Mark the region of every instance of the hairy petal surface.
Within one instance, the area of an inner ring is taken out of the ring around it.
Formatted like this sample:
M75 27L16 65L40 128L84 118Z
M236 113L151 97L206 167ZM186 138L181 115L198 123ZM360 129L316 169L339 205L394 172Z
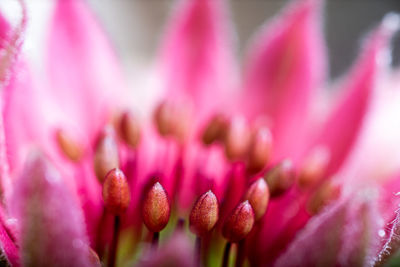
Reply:
M235 68L233 68L233 61L229 44L231 40L229 35L230 31L227 21L225 11L225 0L188 0L186 1L181 1L172 15L170 25L166 32L165 39L161 51L161 68L162 74L166 80L166 90L167 95L179 99L188 100L194 104L197 112L206 112L212 110L223 98L223 94L227 89L231 88L236 77Z
M299 234L286 251L278 259L275 266L362 266L370 264L377 247L378 240L379 220L379 216L374 205L369 193L364 191L359 195L354 196L350 198L343 199L329 206L321 213L310 220L306 226Z
M11 210L18 220L19 226L19 234L18 239L22 264L25 266L71 266L71 264L78 266L90 266L89 258L88 241L85 232L83 216L75 197L64 185L62 177L48 161L40 154L36 154L31 157L26 164L23 172L16 183L15 192L12 198L12 205Z
M247 100L246 113L253 117L264 115L270 117L272 121L272 131L274 139L274 151L275 159L290 156L295 159L297 151L303 142L299 141L305 133L310 107L314 94L320 85L325 75L325 49L320 28L320 2L315 0L298 0L289 5L281 14L263 28L256 38L254 44L250 46L247 66L245 70L244 93ZM297 138L292 138L294 133Z

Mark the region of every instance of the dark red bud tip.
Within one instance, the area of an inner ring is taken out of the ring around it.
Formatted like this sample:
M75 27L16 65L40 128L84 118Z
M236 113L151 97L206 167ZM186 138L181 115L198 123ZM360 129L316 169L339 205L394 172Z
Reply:
M122 171L116 168L110 171L106 176L103 186L103 198L106 208L111 212L116 215L121 215L125 212L129 205L130 201L130 192L128 183L124 174Z
M251 173L256 173L262 170L267 164L270 158L272 149L272 135L270 131L267 127L259 127L253 135L249 152L249 164L248 168Z
M93 249L89 248L89 260L91 264L91 266L96 267L102 267L101 262L98 255L97 254Z
M269 191L268 186L264 179L263 178L259 178L259 179L252 183L248 189L245 195L245 199L248 200L252 207L254 211L255 215L255 220L259 220L265 213L268 205L269 199Z
M266 173L264 177L268 185L271 197L275 197L280 195L287 191L293 184L295 179L295 173L293 163L289 160L283 160L278 164Z
M199 236L203 236L207 234L215 225L218 220L219 212L218 201L214 193L210 190L199 197L194 205L190 214L189 221L190 229L195 235Z
M114 131L112 127L107 127L103 132L100 137L97 143L94 156L94 167L95 173L98 179L102 184L106 176L109 171L115 168L119 168L119 161L118 146L115 137Z
M157 182L148 190L144 197L142 205L142 215L144 223L148 229L152 232L160 232L167 224L169 220L170 214L170 205L169 200L167 194L165 190L159 182Z
M132 113L128 112L124 112L121 116L119 127L120 135L124 142L130 146L130 147L135 148L137 147L140 141L141 135L141 131L139 123Z
M64 131L62 130L57 130L56 135L56 139L59 147L65 156L71 160L75 162L79 161L82 158L83 154L82 146L77 142L69 135Z
M213 117L212 118L206 126L202 135L202 140L203 144L208 145L209 145L217 141L223 141L225 137L228 126L228 120L223 115L219 114L218 114Z
M222 231L223 236L230 242L236 243L243 239L248 235L252 228L254 224L254 212L248 200L246 200L238 205L233 211L229 217L225 220Z
M242 158L245 156L249 149L251 137L251 133L246 120L241 117L236 117L231 121L225 137L225 153L228 159L234 161Z

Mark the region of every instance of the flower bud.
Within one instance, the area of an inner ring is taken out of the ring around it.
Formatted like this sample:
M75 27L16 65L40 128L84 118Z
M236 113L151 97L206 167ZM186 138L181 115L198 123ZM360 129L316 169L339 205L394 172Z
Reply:
M223 236L230 242L236 243L243 239L248 235L252 228L254 223L254 212L248 200L246 200L238 205L233 211L227 219L225 220L222 231Z
M299 171L298 181L298 185L302 188L306 188L316 183L321 179L325 172L329 162L330 158L329 152L326 148L320 147L316 147L310 154L306 159Z
M116 168L110 171L106 176L103 186L103 198L106 208L111 212L116 215L121 215L125 212L129 205L130 201L130 192L128 183L124 174L121 170Z
M199 197L192 209L189 219L190 229L195 235L199 236L203 236L207 234L215 225L218 220L218 216L219 211L218 202L216 197L212 191L210 190Z
M91 266L96 267L100 267L102 266L99 257L95 251L89 247L89 260L91 264Z
M119 127L121 137L124 141L128 145L133 148L137 147L140 141L141 135L141 131L140 126L138 121L134 116L133 114L127 111L122 114Z
M213 143L217 141L222 141L225 137L228 125L228 121L227 120L223 115L219 114L218 114L214 116L213 117L206 126L202 135L202 140L203 144L207 145L211 145Z
M339 185L338 184L334 184L330 181L327 181L322 184L314 193L310 198L308 202L307 209L312 215L319 213L323 207L324 207L333 201L339 198L341 189Z
M294 166L290 160L283 160L265 174L264 178L267 182L271 197L275 197L280 195L287 191L293 184L295 177Z
M82 146L77 142L63 130L59 129L56 133L56 139L59 147L66 157L67 157L72 161L76 162L80 160L82 158L83 154Z
M159 182L157 182L148 190L144 197L142 205L142 215L144 223L148 229L152 232L160 232L167 224L169 220L170 214L170 205L169 200L167 194L165 190Z
M161 136L167 136L172 134L173 128L173 120L174 114L173 107L169 102L165 101L162 101L157 107L154 113L154 120L158 131Z
M94 157L94 167L95 173L98 179L102 184L106 176L109 171L115 168L119 168L119 160L118 147L117 143L115 139L115 134L113 128L107 127L103 132L96 146Z
M249 164L248 169L253 173L259 172L265 167L269 160L271 155L272 145L272 135L270 131L267 127L260 127L255 131L250 148L249 153Z
M245 119L241 117L236 117L231 121L225 137L225 153L228 159L233 161L241 158L245 156L248 151L250 143L251 135L247 123Z
M245 199L248 200L252 207L255 215L255 220L258 220L265 214L269 200L269 191L268 186L267 184L263 178L259 178L259 179L252 183L248 189L245 195Z

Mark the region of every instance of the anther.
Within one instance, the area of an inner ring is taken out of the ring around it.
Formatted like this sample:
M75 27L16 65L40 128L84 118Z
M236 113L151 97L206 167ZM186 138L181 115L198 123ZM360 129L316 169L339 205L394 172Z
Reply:
M249 152L249 162L248 168L250 172L255 173L261 171L265 167L269 160L271 155L272 145L272 135L270 131L267 127L261 127L257 129L253 135L251 144Z
M245 238L250 232L253 227L255 218L254 217L254 212L248 200L246 200L238 205L233 211L227 219L225 220L222 231L223 236L231 243L236 243Z
M121 215L125 212L129 205L130 201L130 192L128 183L124 174L121 170L117 169L112 169L106 176L103 186L103 199L107 210L117 216Z
M302 166L299 171L298 183L301 188L306 188L314 184L320 180L324 174L328 165L330 158L329 152L327 148L321 147L317 147L311 152L304 162Z
M254 212L255 218L256 221L260 219L265 213L268 205L269 199L269 191L268 186L264 179L263 178L259 178L259 179L252 183L248 189L245 195L245 199L248 200L252 207Z
M82 146L75 140L63 130L59 129L56 133L56 139L59 147L66 157L75 162L79 161L82 158L83 154Z
M227 119L224 115L220 114L216 114L218 115L214 115L206 126L202 135L202 140L203 144L207 145L211 145L213 143L217 141L223 141L225 137L228 126L228 121Z
M280 195L287 191L293 184L295 179L295 174L294 167L291 161L286 159L277 164L277 165L267 172L264 176L265 181L267 182L271 197L275 197Z
M210 190L199 197L192 209L190 215L189 219L190 229L194 234L200 237L205 235L212 230L218 220L218 216L219 211L218 202L216 197L212 191Z
M121 115L119 127L120 135L124 142L130 146L130 147L135 148L137 147L140 141L141 135L141 131L139 123L137 119L131 112L126 111Z
M118 147L117 143L115 139L115 134L113 128L109 126L104 130L97 143L94 156L94 167L95 173L98 179L101 183L104 181L105 177L109 171L115 168L119 168L119 160Z
M143 200L142 205L142 215L144 223L149 230L154 233L159 232L166 226L169 220L170 216L170 203L167 194L165 190L159 182L156 182L146 193Z
M250 143L251 135L249 128L246 121L243 117L235 117L230 123L229 127L226 134L225 141L225 153L228 159L233 161L240 159L244 157L248 151Z

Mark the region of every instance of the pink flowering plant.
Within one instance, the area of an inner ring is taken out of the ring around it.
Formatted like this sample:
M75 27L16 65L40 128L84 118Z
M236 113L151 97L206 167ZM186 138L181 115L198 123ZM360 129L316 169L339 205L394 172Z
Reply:
M29 12L21 0L20 22L11 24L3 10L0 15L0 84L1 88L0 147L0 239L1 263L6 266L332 266L382 266L396 263L400 230L397 193L400 189L400 154L397 148L400 139L400 74L390 66L390 42L400 23L397 15L389 14L364 38L358 58L346 76L332 85L325 82L327 59L321 26L323 3L318 0L294 0L256 34L249 46L243 68L237 68L227 5L224 0L180 0L173 11L152 72L161 92L151 114L141 114L140 109L129 104L129 99L140 98L140 90L153 90L149 86L138 84L134 90L128 87L113 49L93 15L83 0L55 0L40 68L29 60L23 47Z

